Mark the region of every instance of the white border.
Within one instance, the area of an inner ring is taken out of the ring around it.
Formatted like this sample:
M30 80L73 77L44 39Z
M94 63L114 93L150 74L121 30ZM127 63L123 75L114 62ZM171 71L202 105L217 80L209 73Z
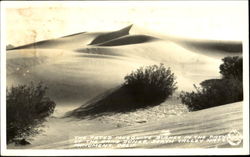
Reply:
M5 41L6 33L4 30L5 30L5 9L6 8L2 7L3 3L1 2L1 51L0 55L1 59L1 100L0 98L1 102L1 155L2 155L6 154L4 152L6 148L6 111L6 45Z
M36 7L48 7L48 5L57 7L78 7L84 3L84 6L98 6L102 7L106 5L107 6L143 6L161 6L161 4L164 4L170 6L184 6L188 5L197 6L204 5L209 6L214 6L214 4L223 6L225 3L225 1L229 2L228 3L237 5L240 1L245 2L247 6L247 0L221 0L216 1L202 0L198 0L194 1L190 0L176 0L178 1L171 0L155 1L151 0L147 1L127 1L123 0L119 1L111 0L112 1L107 0L103 1L97 1L93 0L95 1L26 1L22 2L18 1L3 1L4 6L10 8L21 8L29 6Z
M45 6L49 4L62 7L76 7L80 4L91 6L116 5L122 6L129 5L142 5L142 3L146 6L159 5L159 3L168 3L168 5L186 5L187 2L175 2L171 1L171 3L167 2L159 1L157 3L152 1L89 1L85 1L81 2L77 1L61 1L63 2L55 1L25 1L21 2L15 1L10 2L1 2L1 155L15 155L24 156L37 155L52 156L60 155L58 156L87 155L95 156L98 155L230 155L249 154L249 89L249 52L248 37L246 33L246 38L243 44L243 60L244 66L243 71L244 77L244 90L243 125L244 141L243 148L227 149L222 148L216 149L151 149L111 149L97 149L81 150L77 149L63 150L27 150L12 150L6 149L6 121L5 123L6 115L6 62L6 46L5 39L6 35L5 28L5 8L9 8L24 7L28 5L28 4L37 7ZM205 2L197 1L194 3L198 5ZM248 31L249 26L245 26L244 30ZM205 1L208 5L214 2L211 2ZM221 2L216 1L217 4ZM247 1L244 1L246 4L247 6ZM231 0L230 3L234 3Z
M249 100L249 35L249 13L248 15L248 19L247 17L246 21L248 25L242 26L244 27L243 29L247 31L245 32L248 32L245 37L245 39L243 42L243 89L244 95L243 112L243 129L244 139L248 139L248 141L243 141L243 145L246 150L248 153L249 155L249 103L250 105ZM248 14L249 12L249 5L248 7ZM248 5L247 3L246 5Z

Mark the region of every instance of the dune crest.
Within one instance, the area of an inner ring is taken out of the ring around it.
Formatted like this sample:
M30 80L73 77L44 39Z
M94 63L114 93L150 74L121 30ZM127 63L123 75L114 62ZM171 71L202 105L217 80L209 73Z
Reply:
M113 40L113 39L121 37L129 34L129 32L133 25L129 25L131 26L128 26L120 30L106 33L101 34L94 39L89 45L93 45L98 44L109 41L109 40Z
M157 38L151 36L143 35L128 35L130 36L125 36L115 39L99 44L97 45L100 46L118 46L125 45L136 44L148 42L155 40L157 40Z

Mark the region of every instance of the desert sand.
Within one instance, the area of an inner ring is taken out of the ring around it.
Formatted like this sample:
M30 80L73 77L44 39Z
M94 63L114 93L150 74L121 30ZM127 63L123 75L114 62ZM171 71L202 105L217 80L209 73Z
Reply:
M143 137L147 138L151 137L151 139L147 139L147 143L137 143L134 145L122 145L117 147L118 144L107 148L227 148L231 147L235 148L242 147L243 143L236 140L232 140L229 138L230 132L234 132L236 127L237 128L236 132L242 136L242 119L242 102L222 106L184 114L181 116L176 116L160 118L157 122L150 122L146 124L135 125L127 127L117 128L113 129L111 128L106 131L100 131L96 133L90 133L80 134L73 136L69 136L70 140L61 141L50 144L35 146L30 148L37 149L70 149L89 148L83 145L87 143L87 140L83 140L77 141L75 137L82 137L91 138L91 136L101 137L112 136L112 139L123 137L129 137L132 139L131 137ZM192 141L198 140L195 142L185 142L188 140ZM160 137L163 139L157 141L156 139ZM106 144L110 142L104 142L101 144ZM168 142L161 140L169 140ZM167 136L170 138L163 138ZM125 142L120 140L119 142Z

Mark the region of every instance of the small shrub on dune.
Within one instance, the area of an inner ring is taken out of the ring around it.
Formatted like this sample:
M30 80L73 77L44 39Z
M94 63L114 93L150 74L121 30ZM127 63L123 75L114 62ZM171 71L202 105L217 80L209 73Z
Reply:
M173 94L173 92L177 89L175 79L174 73L171 72L170 68L166 69L163 64L158 65L154 65L145 67L141 67L124 78L125 80L124 86L128 88L131 93L136 98L137 102L144 104L146 104L156 102L162 102L166 99Z
M233 57L226 57L222 59L224 63L220 65L220 72L222 75L222 79L214 79L206 80L200 83L200 87L198 87L194 85L195 89L195 91L189 92L181 92L180 97L183 104L186 104L191 111L194 111L208 108L222 105L235 102L242 101L243 99L243 94L242 71L242 58L237 56Z
M20 85L16 87L12 87L9 89L7 89L7 143L13 142L19 138L24 138L28 136L33 135L39 132L38 128L45 120L45 118L52 114L56 105L54 101L50 100L49 98L45 96L47 88L40 82L37 86L31 83L28 85Z

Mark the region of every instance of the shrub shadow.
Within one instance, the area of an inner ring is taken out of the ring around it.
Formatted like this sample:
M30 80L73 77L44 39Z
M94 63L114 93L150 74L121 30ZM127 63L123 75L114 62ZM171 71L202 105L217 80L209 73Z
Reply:
M72 111L67 113L65 117L70 117L72 116L77 118L88 119L92 119L100 116L107 115L111 115L117 113L124 113L134 111L140 108L145 108L154 106L158 105L164 101L163 99L150 99L150 97L146 97L146 96L142 97L139 93L143 93L143 91L139 90L135 91L128 86L124 85L122 86L117 88L109 91L106 93L102 95L100 95L92 99L80 107ZM154 97L155 98L153 94L152 97Z

